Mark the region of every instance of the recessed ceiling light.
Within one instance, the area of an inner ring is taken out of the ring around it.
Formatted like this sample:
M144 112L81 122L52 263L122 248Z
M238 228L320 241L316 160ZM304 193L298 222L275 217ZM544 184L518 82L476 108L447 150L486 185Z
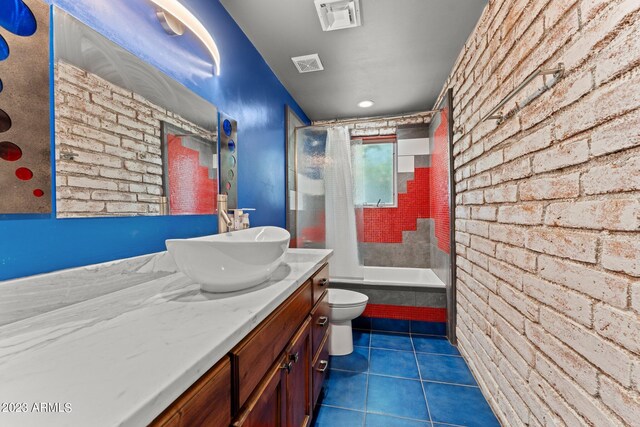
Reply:
M374 102L371 100L364 100L358 103L358 105L359 107L364 108L368 108L374 105Z

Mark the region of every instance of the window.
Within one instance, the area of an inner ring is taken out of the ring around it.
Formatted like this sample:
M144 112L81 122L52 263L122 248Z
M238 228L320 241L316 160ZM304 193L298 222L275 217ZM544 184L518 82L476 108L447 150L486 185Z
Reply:
M357 205L368 207L396 207L396 148L395 139L374 140L363 140L362 144L356 143L353 147L354 156L355 201Z

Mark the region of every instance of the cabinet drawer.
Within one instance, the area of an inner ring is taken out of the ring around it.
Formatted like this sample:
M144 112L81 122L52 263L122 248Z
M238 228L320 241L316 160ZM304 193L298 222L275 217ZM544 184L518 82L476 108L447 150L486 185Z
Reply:
M308 281L256 328L237 346L231 352L234 369L234 382L238 391L237 396L238 401L233 403L234 412L244 404L249 396L267 372L269 368L280 354L298 328L311 311L312 305L311 281Z
M329 334L326 334L319 353L313 363L312 373L313 401L313 408L316 405L327 373L329 368L329 361L328 342Z
M224 427L228 426L231 420L231 367L229 359L225 358L205 374L156 419L150 425L154 427L186 427L199 426Z
M329 329L329 316L330 312L328 302L328 294L326 291L324 295L315 307L312 316L312 355L315 357L326 334Z
M240 413L231 425L234 427L284 427L286 416L286 399L285 395L286 377L285 371L283 368L287 362L284 354L274 363L263 380L259 384L255 391L248 400Z
M313 290L313 303L315 304L320 298L324 292L328 288L329 280L329 265L325 264L312 278Z

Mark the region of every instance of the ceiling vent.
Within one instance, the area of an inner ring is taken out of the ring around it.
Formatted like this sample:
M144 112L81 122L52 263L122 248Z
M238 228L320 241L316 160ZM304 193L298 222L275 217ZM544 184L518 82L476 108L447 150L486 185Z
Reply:
M360 8L359 5L360 0L314 0L315 5L323 31L331 31L361 26Z
M318 55L319 54L308 55L295 57L291 58L296 67L300 73L306 73L324 70L323 66Z

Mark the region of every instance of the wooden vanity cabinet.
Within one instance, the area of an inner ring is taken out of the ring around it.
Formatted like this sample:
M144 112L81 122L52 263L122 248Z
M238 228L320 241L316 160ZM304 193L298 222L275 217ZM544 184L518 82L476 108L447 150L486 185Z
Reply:
M232 425L236 427L244 427L257 425L272 427L304 427L310 425L314 407L317 401L328 366L329 309L327 292L328 284L328 267L326 263L298 290L231 352L232 363L237 380L239 393L238 404L239 409ZM247 361L260 359L264 363L266 358L276 352L279 347L283 350L278 357L271 357L269 361L275 361L265 375L261 364L248 364ZM252 379L262 374L260 385L251 389ZM245 400L245 395L250 388L252 393ZM282 339L289 340L285 345L281 344ZM293 333L290 332L292 325L296 328ZM300 315L304 315L303 320L297 320ZM271 344L265 346L265 341Z
M324 264L317 272L239 343L224 359L219 362L150 424L155 427L255 427L305 427L310 425L312 416L328 367L329 310L327 293L328 281L328 265Z
M233 427L273 426L294 426L301 427L310 425L312 411L311 404L311 346L310 317L305 322L299 329L284 353L278 358L265 377L248 400L232 424Z

